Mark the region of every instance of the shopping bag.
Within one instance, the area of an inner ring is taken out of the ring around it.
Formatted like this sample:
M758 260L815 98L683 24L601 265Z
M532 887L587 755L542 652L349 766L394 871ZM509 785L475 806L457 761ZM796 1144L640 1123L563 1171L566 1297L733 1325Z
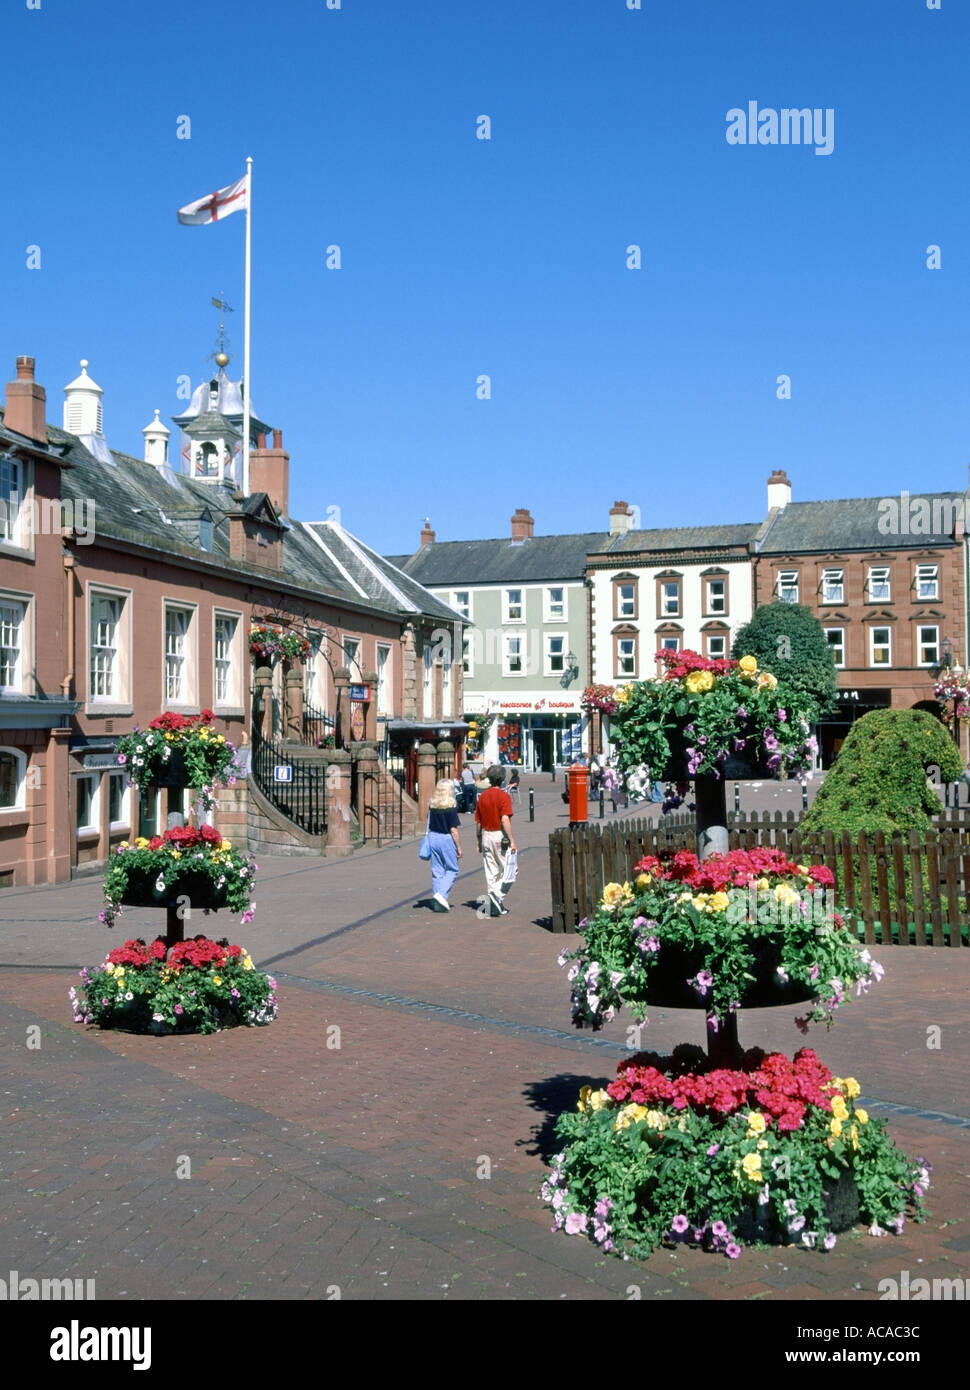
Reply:
M425 861L430 860L432 854L430 836L427 828L430 824L430 813L427 821L426 832L419 844L419 859Z
M501 887L502 895L506 894L517 879L517 851L509 850L506 856Z

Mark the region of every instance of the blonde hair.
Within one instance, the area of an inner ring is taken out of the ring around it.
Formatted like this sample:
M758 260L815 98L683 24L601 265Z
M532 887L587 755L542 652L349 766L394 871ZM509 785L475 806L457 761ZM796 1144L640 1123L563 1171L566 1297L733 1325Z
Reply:
M456 805L456 800L453 782L451 779L442 779L437 782L435 792L429 804L430 809L454 809Z

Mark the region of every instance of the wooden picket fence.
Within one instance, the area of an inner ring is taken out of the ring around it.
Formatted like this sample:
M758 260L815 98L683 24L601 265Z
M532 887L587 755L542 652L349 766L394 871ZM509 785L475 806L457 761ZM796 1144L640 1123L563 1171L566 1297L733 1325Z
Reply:
M800 832L794 813L764 813L747 816L729 815L729 847L748 849L760 845L781 849L795 862L825 865L835 874L835 900L861 918L866 944L970 945L968 894L970 887L970 821L951 812L924 836L919 832L867 835ZM578 923L596 909L605 883L632 880L634 865L644 856L697 848L693 815L680 814L656 820L632 819L555 831L549 838L553 932L576 932Z

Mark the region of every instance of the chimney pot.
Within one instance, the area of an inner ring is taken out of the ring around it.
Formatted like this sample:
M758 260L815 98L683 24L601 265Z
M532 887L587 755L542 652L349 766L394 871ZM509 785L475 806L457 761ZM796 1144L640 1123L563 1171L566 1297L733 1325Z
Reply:
M256 438L257 442L257 447L263 450L266 446L266 435L263 433L258 433Z
M279 429L274 429L273 434L273 448L278 450L282 448L282 431Z
M617 500L611 508L609 513L610 521L609 529L611 535L617 535L624 534L632 529L633 521L633 510L626 501Z
M430 518L425 518L424 525L420 534L421 545L420 548L424 549L427 545L435 543L436 534L430 525Z
M535 523L528 508L517 508L511 518L511 537L513 541L522 540L533 537Z
M791 502L792 488L787 473L784 469L774 469L767 481L767 499L769 511L776 509L783 509Z
M31 356L18 356L16 360L17 380L34 381L35 359Z

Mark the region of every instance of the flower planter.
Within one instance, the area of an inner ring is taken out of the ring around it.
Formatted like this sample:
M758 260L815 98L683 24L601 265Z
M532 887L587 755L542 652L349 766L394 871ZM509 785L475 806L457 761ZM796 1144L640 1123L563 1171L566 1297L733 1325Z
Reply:
M690 950L675 944L668 944L661 947L652 969L646 1001L650 1006L675 1009L709 1009L710 1005L687 981L705 967L705 953L700 949ZM762 941L755 948L755 958L750 972L755 978L749 982L739 1002L742 1009L760 1008L803 1003L815 997L817 989L792 981L782 982L777 973L780 943Z
M147 871L133 870L129 875L127 887L122 902L125 906L152 907L175 907L180 905L180 900L187 899L192 908L198 910L217 910L226 904L226 888L217 889L206 874L186 869L175 882L159 892L156 886L158 875Z
M860 1221L859 1193L857 1183L850 1172L845 1172L830 1189L824 1190L824 1212L827 1229L836 1234L849 1230ZM771 1224L764 1214L764 1209L753 1203L747 1213L734 1223L734 1232L738 1239L746 1244L761 1243L778 1243L778 1236L771 1233ZM789 1238L793 1243L798 1239L797 1235Z

